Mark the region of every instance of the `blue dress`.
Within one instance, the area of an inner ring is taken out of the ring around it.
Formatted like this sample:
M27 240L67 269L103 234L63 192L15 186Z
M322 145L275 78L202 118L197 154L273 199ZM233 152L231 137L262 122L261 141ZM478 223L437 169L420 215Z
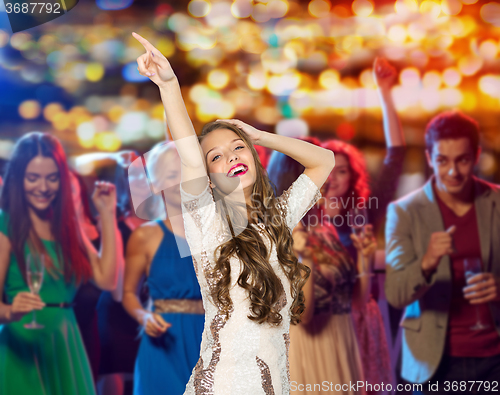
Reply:
M163 395L167 393L171 395L182 395L189 380L192 371L198 361L204 323L204 314L172 313L162 313L161 315L165 321L172 324L165 334L158 338L153 338L143 333L136 362L134 376L134 395ZM173 235L161 220L157 224L163 229L164 236L152 261L148 279L149 292L153 301L171 299L180 299L201 300L201 294L191 256L181 258L176 242L185 243L184 247L188 246L186 240Z

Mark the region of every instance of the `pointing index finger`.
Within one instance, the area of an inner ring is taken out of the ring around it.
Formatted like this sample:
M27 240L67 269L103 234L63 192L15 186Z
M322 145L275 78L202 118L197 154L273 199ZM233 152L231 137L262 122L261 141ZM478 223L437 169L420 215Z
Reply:
M134 32L132 34L134 38L140 42L146 50L146 51L150 51L156 48L147 40L138 34Z

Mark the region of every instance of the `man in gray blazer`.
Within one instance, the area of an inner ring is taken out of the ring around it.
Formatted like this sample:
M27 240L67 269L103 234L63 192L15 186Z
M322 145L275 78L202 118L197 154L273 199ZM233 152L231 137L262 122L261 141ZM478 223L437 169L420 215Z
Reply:
M425 135L427 160L435 173L424 187L389 205L386 226L386 253L387 271L385 287L387 301L396 308L405 308L403 320L402 377L412 383L424 383L422 391L435 394L437 381L440 391L466 393L487 389L469 381L488 381L500 391L500 193L499 187L480 180L472 175L480 153L478 124L472 119L456 110L438 115L428 124ZM480 274L472 275L471 269L463 266L478 263ZM482 329L478 329L477 323L482 324Z

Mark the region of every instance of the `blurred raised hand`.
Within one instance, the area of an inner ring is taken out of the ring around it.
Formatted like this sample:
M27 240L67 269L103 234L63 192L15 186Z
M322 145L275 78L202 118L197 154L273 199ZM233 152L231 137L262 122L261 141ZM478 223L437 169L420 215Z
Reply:
M149 77L154 83L160 87L164 84L176 78L175 74L169 62L164 55L147 40L133 31L132 36L142 44L145 50L144 54L137 58L138 68L140 74Z
M388 90L392 88L396 81L397 75L397 71L386 59L381 57L377 57L374 61L373 68L374 79L379 89L384 90Z
M377 248L377 242L373 230L373 225L367 224L364 228L363 232L363 236L361 237L355 234L351 234L350 236L353 241L354 246L358 252L358 254L362 254L364 258L371 259L373 258Z
M109 213L114 215L116 208L116 190L115 186L111 183L102 181L96 181L94 191L92 196L92 200L97 210L101 216Z

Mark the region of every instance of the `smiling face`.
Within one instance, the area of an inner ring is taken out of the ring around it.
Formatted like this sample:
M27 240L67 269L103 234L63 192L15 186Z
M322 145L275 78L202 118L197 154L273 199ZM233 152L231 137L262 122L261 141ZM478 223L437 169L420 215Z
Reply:
M469 140L465 137L456 139L444 139L436 141L433 145L431 154L426 150L426 154L429 166L433 169L436 179L436 186L439 191L453 195L457 195L463 192L465 188L469 185L472 179L474 166L479 153L475 153Z
M240 137L233 131L229 129L216 129L204 136L201 143L211 181L225 194L232 192L238 184L234 181L239 181L244 191L251 191L256 181L256 170L255 161L251 150Z
M26 169L24 179L24 188L26 200L30 207L38 211L44 211L49 207L56 197L60 187L60 181L59 170L55 162L52 158L38 155L29 162Z

